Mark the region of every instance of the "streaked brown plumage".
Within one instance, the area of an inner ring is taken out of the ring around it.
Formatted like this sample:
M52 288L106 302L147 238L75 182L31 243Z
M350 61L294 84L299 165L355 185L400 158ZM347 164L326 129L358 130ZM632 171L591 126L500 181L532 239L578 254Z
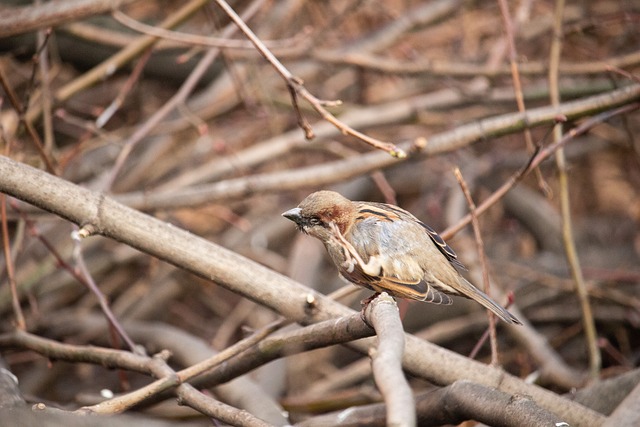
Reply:
M340 275L350 282L378 292L385 292L398 297L440 304L451 304L452 300L447 294L463 296L476 301L508 323L521 324L518 319L462 277L455 267L463 268L455 253L433 229L408 212L394 205L372 202L352 202L336 192L320 191L311 194L296 207L283 213L285 217L295 222L299 229L323 242L331 258L338 268Z

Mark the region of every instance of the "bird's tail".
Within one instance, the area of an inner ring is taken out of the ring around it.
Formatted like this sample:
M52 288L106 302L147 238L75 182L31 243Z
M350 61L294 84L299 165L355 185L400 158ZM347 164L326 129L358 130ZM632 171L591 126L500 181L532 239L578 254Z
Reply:
M459 276L459 284L460 286L457 290L464 296L477 302L492 312L507 323L522 325L521 321L508 311L490 298L490 297L481 291L461 276Z

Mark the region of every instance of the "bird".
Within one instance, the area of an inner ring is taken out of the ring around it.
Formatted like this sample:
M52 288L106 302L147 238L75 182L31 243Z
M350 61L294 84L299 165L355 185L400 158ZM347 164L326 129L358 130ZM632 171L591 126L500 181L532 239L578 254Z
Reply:
M453 301L449 295L461 296L478 302L508 324L523 324L520 320L464 278L458 270L465 269L456 254L435 230L404 209L394 205L376 202L352 201L333 191L322 190L310 194L296 207L281 213L284 217L294 222L300 231L322 241L330 257L338 269L339 275L347 281L378 293L385 292L395 297L445 305L451 305Z

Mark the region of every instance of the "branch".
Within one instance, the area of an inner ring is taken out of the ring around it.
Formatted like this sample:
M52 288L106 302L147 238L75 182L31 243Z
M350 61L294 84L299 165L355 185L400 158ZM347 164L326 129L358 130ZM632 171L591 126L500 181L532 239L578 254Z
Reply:
M411 389L402 371L402 360L405 344L403 328L398 309L394 299L384 292L367 305L364 310L364 315L368 323L372 325L378 338L378 347L371 349L373 372L376 384L384 398L386 406L386 423L390 426L407 427L416 425L415 403Z
M379 73L404 76L440 76L448 78L471 78L482 76L494 78L513 74L510 66L499 66L480 64L473 62L451 61L444 59L432 59L428 60L413 58L409 61L390 58L386 56L360 52L345 53L339 50L314 50L309 54L314 60L333 65L346 65L361 68ZM563 62L560 66L560 71L563 76L601 75L614 68L631 68L640 64L640 51L634 51L624 55L608 57L606 61L572 62ZM527 76L536 76L548 72L548 63L544 61L529 60L518 64L519 74Z
M640 408L640 385L637 385L632 391L615 410L605 422L602 427L629 426L637 426L640 422L640 411L637 409Z
M75 0L71 2L63 0L54 0L46 2L22 7L7 7L3 5L0 15L0 38L21 34L44 28L61 25L108 12L114 9L132 2L134 0Z
M565 253L575 285L575 289L582 311L582 317L586 343L589 359L589 373L594 380L598 378L602 362L597 342L597 333L594 319L585 283L574 237L571 215L569 184L566 159L564 149L560 148L555 152L556 165L558 172L558 184L561 191L559 196L562 218L562 235ZM557 0L554 15L553 35L549 63L549 85L551 104L556 107L560 105L561 101L559 91L559 67L562 44L562 20L565 4L564 0ZM558 123L553 129L554 142L560 141L563 136L562 124Z
M457 381L451 385L416 396L419 426L424 427L461 424L467 421L472 420L488 425L507 427L563 426L561 418L536 404L534 400L524 396L512 396L492 388L466 381ZM298 427L317 427L331 425L347 427L382 425L385 414L385 407L381 404L359 406L350 410L331 413L309 419L294 425Z

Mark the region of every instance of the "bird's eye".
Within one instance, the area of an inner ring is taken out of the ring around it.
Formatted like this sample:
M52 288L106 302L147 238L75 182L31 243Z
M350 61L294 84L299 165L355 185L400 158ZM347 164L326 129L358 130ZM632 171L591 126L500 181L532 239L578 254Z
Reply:
M314 226L321 225L322 223L322 221L317 217L311 217L309 220L309 224Z

